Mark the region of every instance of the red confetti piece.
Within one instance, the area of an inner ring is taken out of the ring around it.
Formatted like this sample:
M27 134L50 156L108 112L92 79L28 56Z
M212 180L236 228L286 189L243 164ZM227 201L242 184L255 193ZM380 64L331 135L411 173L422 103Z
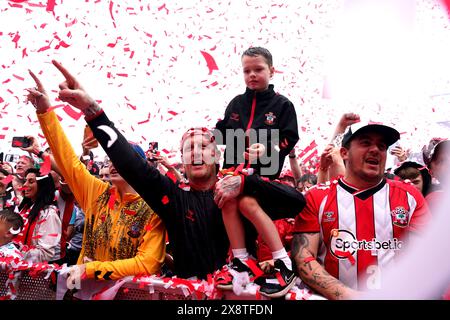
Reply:
M19 47L18 46L18 42L20 38L20 35L17 33L16 33L12 41L15 43L15 48Z
M172 180L174 184L175 183L177 182L177 179L175 175L170 171L169 170L166 174L166 176Z
M78 112L74 109L68 105L63 105L63 109L66 113L68 115L72 118L77 121L80 119L83 114L82 112Z
M67 23L66 22L65 27L69 27L72 26L78 22L76 18L72 21L73 22Z
M3 179L2 182L5 186L6 185L10 183L13 179L13 176L11 175L9 175Z
M24 78L17 75L13 74L14 77L22 81L24 81Z
M114 209L116 197L116 192L115 194L114 189L110 189L110 197L108 201L108 207L112 210Z
M124 212L125 214L133 216L136 215L137 212L133 210L131 210L125 209Z
M53 233L55 234L48 234L48 236L53 237L57 237L60 235L57 233Z
M115 43L109 43L107 46L111 48L114 48L117 44L120 37L118 38L117 38Z
M151 224L147 224L149 225L146 225L144 229L147 231L151 231L153 228Z
M63 41L60 41L58 45L56 46L59 47L60 46L64 48L69 48L67 47L71 46Z
M46 11L50 12L54 11L55 3L56 0L48 0L47 2Z
M40 173L43 177L44 176L50 173L51 169L51 159L49 155L45 156L43 164L42 163L40 169Z
M165 9L166 10L166 14L169 14L169 10L166 8L166 4L161 5L163 6L158 7L158 11L162 11L160 10Z
M209 75L211 75L214 70L219 70L217 65L214 59L209 53L202 51L200 51L202 54L207 63L207 66L209 70Z
M22 5L17 3L18 4L14 3L12 4L8 4L12 7L19 8L23 8L23 6ZM9 0L11 1L13 0Z
M167 195L166 195L162 198L161 202L165 205L168 203L169 203L169 199Z
M151 120L148 119L146 120L145 120L138 122L138 125L145 124L143 123L147 123Z
M42 47L37 51L39 53L40 52L50 49L50 45Z
M116 26L115 21L112 10L113 9L113 5L114 5L113 1L110 1L109 10L111 17L112 21L113 19L113 24L115 28Z
M179 114L178 113L174 111L168 111L168 113L175 116Z

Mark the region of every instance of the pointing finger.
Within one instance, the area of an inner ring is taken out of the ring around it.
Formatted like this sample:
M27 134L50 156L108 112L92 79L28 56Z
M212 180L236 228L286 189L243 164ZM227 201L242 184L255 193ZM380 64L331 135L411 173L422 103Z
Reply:
M76 82L76 78L60 63L55 60L52 60L53 65L61 72L67 81L67 83L68 87L74 89L74 86Z
M65 81L59 84L59 86L60 90L69 89L69 86L67 81Z
M44 89L43 85L42 84L38 77L29 69L29 73L35 82L37 86L38 90L39 91L43 91Z

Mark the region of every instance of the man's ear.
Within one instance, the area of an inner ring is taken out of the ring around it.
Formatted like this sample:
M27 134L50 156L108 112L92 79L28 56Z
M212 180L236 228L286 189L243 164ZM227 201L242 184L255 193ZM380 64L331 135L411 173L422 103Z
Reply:
M341 147L340 150L340 154L343 160L347 160L348 158L348 149L344 148L346 147Z
M216 164L220 164L221 152L216 146L215 151L215 162Z
M270 72L270 77L274 77L273 76L275 72L275 68L273 66L269 68Z

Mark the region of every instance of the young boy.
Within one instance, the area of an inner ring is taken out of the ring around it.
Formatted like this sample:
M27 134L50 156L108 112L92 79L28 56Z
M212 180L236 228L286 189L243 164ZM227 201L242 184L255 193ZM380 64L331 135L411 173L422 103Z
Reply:
M299 138L298 133L297 118L293 104L285 97L276 93L269 82L275 71L272 60L272 56L266 48L254 47L246 50L242 56L242 64L245 82L247 87L245 93L234 98L226 109L224 119L216 123L216 129L219 130L226 145L223 168L235 167L234 175L243 169L253 168L253 172L271 179L278 178L286 156L292 150ZM292 271L292 263L281 241L273 221L288 217L291 213L277 212L277 204L246 196L231 200L219 205L222 209L223 220L226 228L234 258L230 268L238 272L248 272L254 278L260 272L254 268L255 264L249 257L248 249L253 254L254 244L247 240L256 238L248 235L257 231L271 251L274 260L275 270L274 274L256 282L261 286L260 290L261 294L271 297L279 297L285 295L295 283L295 277ZM226 274L218 281L218 287L224 289L232 289L232 274ZM228 178L218 181L218 191ZM250 221L253 226L246 225L246 220L241 218L241 214ZM299 213L302 208L296 208Z
M286 157L293 148L299 139L298 131L297 118L294 106L286 97L275 92L273 84L268 84L275 71L271 54L267 49L259 47L251 47L242 54L242 64L245 83L247 87L245 93L237 96L231 101L226 109L224 119L217 122L216 129L221 132L223 143L227 146L224 157L223 168L237 167L240 163L245 163L246 167L251 167L260 175L274 179L279 177ZM249 151L249 147L257 142L265 146L265 159L261 158L255 161L251 161L242 154L242 150Z
M9 209L0 210L0 258L4 258L11 257L20 259L24 259L21 253L12 242L12 241L22 229L24 224L22 217L18 214Z

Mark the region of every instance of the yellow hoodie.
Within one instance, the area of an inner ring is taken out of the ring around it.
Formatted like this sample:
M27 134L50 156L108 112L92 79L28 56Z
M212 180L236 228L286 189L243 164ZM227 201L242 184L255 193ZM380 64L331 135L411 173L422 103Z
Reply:
M78 203L85 214L85 225L82 248L77 264L86 263L86 273L88 278L111 280L119 279L125 276L143 274L152 274L158 272L165 256L165 227L161 220L139 195L126 193L122 200L114 187L91 175L84 165L76 155L61 126L54 111L50 111L44 114L38 114L40 125L52 151L55 160L65 180L69 185Z

